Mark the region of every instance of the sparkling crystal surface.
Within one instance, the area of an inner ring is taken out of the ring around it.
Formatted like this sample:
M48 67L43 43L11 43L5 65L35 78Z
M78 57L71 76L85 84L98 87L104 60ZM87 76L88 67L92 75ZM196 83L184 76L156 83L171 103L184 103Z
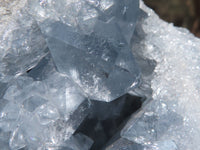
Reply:
M141 144L150 146L150 149L166 150L171 149L175 150L179 149L182 150L199 149L200 130L199 126L200 120L199 116L200 96L199 76L200 74L200 40L194 36L185 29L181 28L177 28L172 25L160 20L156 14L142 3L141 2L141 7L144 12L141 17L136 28L136 33L135 38L140 39L133 48L136 51L140 51L140 53L144 58L153 60L157 63L154 71L153 72L153 77L150 81L152 90L153 90L152 97L153 98L138 114L133 116L121 133L122 136L128 139Z

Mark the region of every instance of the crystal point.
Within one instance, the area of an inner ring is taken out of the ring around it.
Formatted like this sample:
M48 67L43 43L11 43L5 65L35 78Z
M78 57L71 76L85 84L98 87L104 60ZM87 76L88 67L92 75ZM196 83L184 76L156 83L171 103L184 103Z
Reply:
M72 14L67 11L59 11L59 2L53 3L54 2L49 2L46 7L39 6L36 2L31 1L29 6L32 11L34 16L39 23L42 32L46 37L47 43L56 66L59 72L66 74L71 79L82 89L89 98L104 101L110 101L124 94L133 87L130 85L137 85L139 81L139 70L131 51L131 45L129 44L136 24L138 10L138 1L136 0L132 1L128 0L122 2L120 1L101 1L100 7L95 5L99 1L86 1L80 0L73 2L65 0L61 3L67 8L74 9ZM53 11L58 12L49 17L48 11ZM41 11L47 15L41 16ZM70 22L76 19L77 16L77 22ZM40 9L34 9L35 5ZM77 5L83 6L79 9ZM63 16L67 16L64 19ZM129 31L126 29L132 29Z

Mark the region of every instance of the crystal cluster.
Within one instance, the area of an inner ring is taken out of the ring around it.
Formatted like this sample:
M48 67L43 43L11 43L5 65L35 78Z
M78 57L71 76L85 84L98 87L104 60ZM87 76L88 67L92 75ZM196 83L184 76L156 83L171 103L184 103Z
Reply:
M31 0L18 0L14 1L1 1L0 22L0 83L0 113L0 132L1 148L14 150L26 148L29 149L57 149L61 148L82 149L89 149L93 142L90 138L80 133L74 133L84 119L88 115L90 108L90 99L109 102L121 96L137 86L139 84L140 72L131 51L130 41L135 28L137 17L139 10L139 2L136 0L132 1L128 0L124 1L103 0L99 1L83 0L61 0L57 1L51 0L43 0L39 1Z
M141 2L141 7L144 12L141 16L134 36L135 42L133 45L133 50L141 56L147 59L154 60L156 64L151 81L151 87L153 91L152 96L153 99L149 101L149 103L142 108L142 111L132 117L121 133L123 137L135 142L146 146L148 150L185 150L200 149L199 143L200 137L200 115L199 117L200 109L200 79L199 81L200 73L200 39L196 38L190 33L186 29L173 27L173 25L160 20L156 14L142 3Z
M14 0L10 1L0 1L0 135L0 149L5 150L94 150L102 149L109 150L186 150L199 149L200 131L199 103L200 97L200 41L184 29L175 27L159 19L155 13L144 5L142 1L134 0L23 0Z
M139 8L137 0L132 1L130 0L123 1L115 0L105 0L97 1L85 0L71 1L67 0L38 2L34 0L30 0L28 3L28 7L32 15L37 21L40 28L45 37L52 56L59 72L65 74L77 84L90 99L110 101L122 95L136 85L139 79L139 70L136 65L129 45L134 29Z

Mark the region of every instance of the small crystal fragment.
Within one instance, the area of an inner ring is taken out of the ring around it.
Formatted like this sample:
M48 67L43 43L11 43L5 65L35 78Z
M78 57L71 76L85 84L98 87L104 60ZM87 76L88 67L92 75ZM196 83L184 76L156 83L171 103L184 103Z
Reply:
M56 107L50 104L45 104L41 106L36 110L36 114L39 119L39 122L43 125L49 124L51 121L55 121L59 118L59 114L57 109L55 108Z

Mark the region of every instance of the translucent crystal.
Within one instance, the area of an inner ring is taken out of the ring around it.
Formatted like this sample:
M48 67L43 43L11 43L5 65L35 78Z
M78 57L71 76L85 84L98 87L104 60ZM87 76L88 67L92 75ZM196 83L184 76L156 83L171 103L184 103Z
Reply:
M80 89L76 87L70 79L66 76L59 73L54 72L53 74L48 75L49 77L43 81L44 84L47 88L46 92L45 90L45 95L53 104L57 106L57 107L60 111L65 117L67 119L72 112L77 109L78 106L85 100L85 96L81 93Z
M10 138L9 144L12 149L20 149L25 147L26 145L24 137L23 133L22 135L21 132L17 131L20 129L18 128L16 128L15 131L14 130L11 136L11 140Z
M11 131L16 127L18 122L19 114L20 109L18 105L12 102L8 103L7 103L4 108L0 111L0 128L4 130L5 131Z
M41 59L39 63L35 67L28 71L27 75L30 77L31 77L36 81L41 81L47 79L49 76L50 75L54 74L56 72L56 68L54 64L53 60L50 54L49 53L42 59Z
M47 102L48 101L38 96L33 96L29 98L23 102L23 107L27 110L31 112L32 112L38 107Z
M72 149L75 150L81 150L79 149L84 150L89 150L92 145L93 141L88 137L84 135L79 133L80 134L75 134L75 135L71 137L71 139L66 142L67 147ZM62 149L64 150L64 148Z
M93 142L90 138L80 133L74 135L61 146L55 147L51 146L47 147L52 150L59 150L57 149L62 150L81 150L79 149L84 150L88 150L90 149Z
M22 115L20 116L21 122L18 128L19 128L18 131L17 135L20 135L25 139L25 146L26 146L30 149L38 149L43 144L45 140L44 137L44 129L48 127L46 126L41 126L39 121L37 117L35 115L28 112L24 111ZM12 145L17 145L21 144L22 140L21 138L20 141L13 141ZM17 138L15 137L16 135L14 133L11 138ZM11 142L10 143L11 145Z
M101 147L107 150L117 149L136 150L189 150L198 149L200 137L200 119L199 115L200 95L200 41L184 29L175 27L161 20L141 2L140 11L138 0L29 0L13 0L11 1L0 1L0 124L0 149L5 150L82 150L88 150L94 146L103 143ZM146 101L141 109L133 115L121 132L122 125L126 123L128 116L141 106L145 97ZM90 100L99 100L105 102L99 102ZM137 22L138 14L140 20ZM132 51L136 57L134 59ZM105 103L116 99L110 103ZM132 96L127 93L140 97Z
M80 107L79 106L85 99L79 90L66 76L58 73L54 69L53 73L46 76L44 80L38 81L34 81L32 78L24 76L20 76L13 81L5 92L4 99L0 99L0 110L1 114L0 119L0 127L5 131L11 131L12 133L10 141L10 147L13 149L18 149L26 146L30 148L36 149L42 146L42 145L47 146L49 141L51 141L52 145L57 146L62 143L69 138L74 133L76 129L87 114L88 113L84 113L85 108L87 111L87 103ZM58 131L57 129L62 125L58 122L60 118L64 122L62 130ZM73 117L74 110L76 112Z
M45 40L42 35L41 31L36 22L24 9L26 1L19 0L21 1L0 2L2 3L0 7L1 11L0 12L0 44L1 42L0 51L0 79L7 80L9 76L13 76L22 74L28 70L36 65L41 58L45 56L47 52L46 48L47 48Z
M1 136L3 140L0 139L0 147L7 148L14 150L23 149L33 150L54 149L60 149L64 148L76 150L89 150L92 144L92 140L83 134L75 132L85 118L89 113L91 105L87 98L104 101L111 101L137 86L140 76L140 72L131 51L130 41L134 30L139 10L138 4L138 0L133 1L129 0L122 1L116 0L77 0L73 1L67 0L50 1L44 0L37 1L33 0L14 0L10 1L0 1L0 108L0 132L8 134L9 138Z
M87 108L89 108L88 103L87 101L84 101L70 116L67 120L62 118L62 117L54 122L50 125L46 126L44 129L44 136L46 145L44 146L57 147L65 145L64 143L70 139L75 132L76 130L84 119L88 114L90 109Z
M24 76L20 76L20 77L13 81L7 89L5 93L3 98L10 101L22 104L25 99L29 98L35 94L34 92L36 91L35 86L38 86L39 88L39 82L33 82L33 79L29 77ZM31 91L31 93L30 93L27 91Z
M59 115L58 110L55 108L56 107L50 104L45 104L43 105L37 109L36 114L38 117L41 124L44 125L49 124L52 120L53 122L59 118Z
M42 32L46 37L47 43L54 61L57 67L59 72L67 75L71 79L92 99L106 101L110 101L122 95L137 85L139 81L139 70L137 65L134 60L129 43L131 39L137 18L138 8L138 0L133 1L127 0L122 2L120 1L107 1L108 7L105 9L105 1L101 1L99 6L95 4L99 1L89 1L79 0L74 2L66 0L62 1L46 1L45 5L35 1L29 0L28 7L30 8L30 12L35 18L37 20ZM66 9L61 9L61 6Z
M166 140L164 141L159 141L158 143L154 143L154 144L147 148L145 149L148 150L156 150L154 149L163 150L178 150L178 148L174 141Z
M123 138L120 138L118 139L108 146L107 147L105 150L145 150L142 148L144 147L140 145L135 143Z

